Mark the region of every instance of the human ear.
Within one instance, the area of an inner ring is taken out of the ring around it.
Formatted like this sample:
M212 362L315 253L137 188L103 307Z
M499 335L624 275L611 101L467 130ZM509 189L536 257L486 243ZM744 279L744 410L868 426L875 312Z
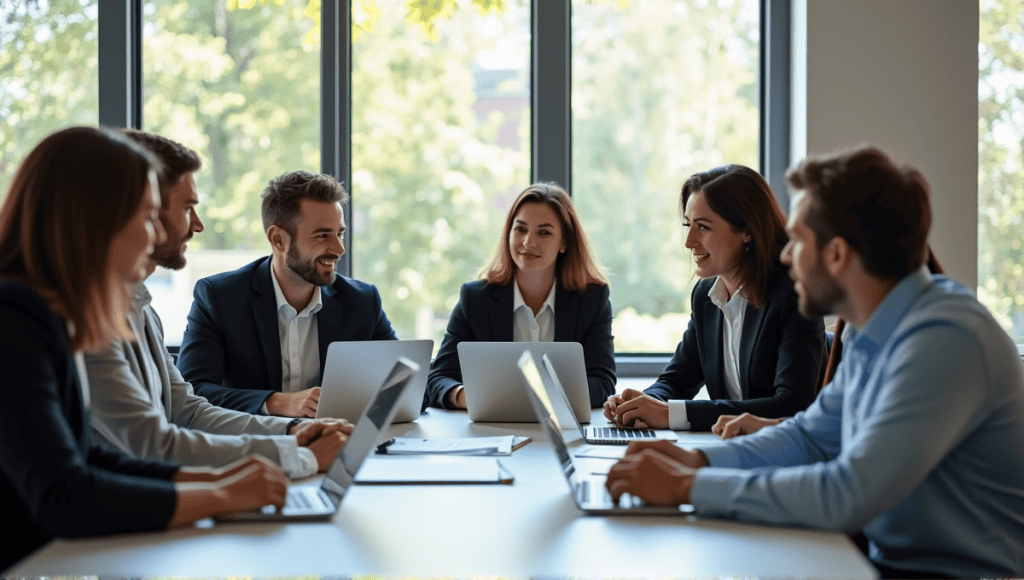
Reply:
M283 253L287 252L291 237L286 230L276 225L271 225L266 232L267 238L274 250Z

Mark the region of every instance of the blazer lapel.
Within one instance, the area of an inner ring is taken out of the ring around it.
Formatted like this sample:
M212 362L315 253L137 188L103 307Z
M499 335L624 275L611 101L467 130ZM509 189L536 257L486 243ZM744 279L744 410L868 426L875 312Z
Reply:
M511 342L513 338L513 304L514 300L513 289L511 285L500 287L494 287L491 294L491 299L488 304L488 314L492 333L491 340L501 342Z
M555 311L555 329L554 338L555 342L579 342L575 334L578 315L578 301L583 293L577 293L569 294L560 286L556 288L554 309Z
M749 304L746 307L740 345L739 358L740 384L744 400L750 398L749 387L749 373L752 362L752 352L758 338L769 308L769 303L767 299L762 309L758 310Z
M722 350L722 332L723 316L721 310L709 299L704 305L704 325L705 345L708 353L707 360L711 363L710 367L704 367L705 381L709 396L712 400L726 398L727 394L724 388L724 354Z
M257 336L262 348L267 372L265 379L265 384L269 390L281 390L282 379L281 347L277 314L277 304L271 277L270 259L258 267L250 287L252 295L250 302L250 308L253 318Z
M337 293L333 286L321 286L321 300L322 306L317 315L317 325L320 367L320 379L317 384L322 384L328 350L333 338L338 339L344 334L338 330L342 328L343 314L343 305L334 298Z

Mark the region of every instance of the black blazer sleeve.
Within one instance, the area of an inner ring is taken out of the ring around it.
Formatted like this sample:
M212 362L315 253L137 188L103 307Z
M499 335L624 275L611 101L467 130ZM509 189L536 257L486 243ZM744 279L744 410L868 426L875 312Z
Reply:
M688 401L685 406L692 431L709 431L720 415L737 415L745 412L765 418L789 417L807 408L816 396L816 389L825 355L825 341L823 321L820 317L806 319L798 312L798 296L790 279L784 274L778 274L776 281L778 291L774 293L765 313L762 326L748 358L741 357L740 365L748 365L747 400L716 399L707 401ZM745 316L750 316L754 311L749 305ZM721 340L720 333L715 339Z
M701 338L703 326L703 305L707 298L707 292L711 285L702 280L694 288L691 294L691 316L686 329L668 365L652 386L645 389L645 393L664 402L670 399L691 399L698 393L705 382L705 374L701 360Z
M580 342L583 348L589 391L591 408L601 408L609 396L615 393L616 373L614 347L614 338L612 334L613 311L610 301L610 288L606 285L592 285L582 295L578 320L580 325L573 331L575 341ZM556 334L560 334L556 321Z
M223 327L222 315L216 304L217 296L209 280L203 279L198 281L194 289L194 298L183 337L177 364L185 380L191 383L196 394L205 397L214 405L259 415L263 403L276 391L270 390L233 388L225 386L226 362L228 358L224 343L232 333ZM250 368L265 368L264 362L252 360ZM262 352L252 352L252 357L262 357ZM236 299L244 301L246 295L240 294Z
M177 470L177 465L134 459L91 443L87 410L82 405L78 375L63 326L37 294L22 285L0 284L0 319L5 323L0 337L0 423L0 491L5 523L16 534L1 544L0 570L5 569L54 536L69 537L160 528L165 527L175 509L176 493L170 479Z
M464 284L460 290L460 298L450 315L446 331L437 355L431 365L426 392L431 407L449 408L445 400L447 392L462 383L461 367L458 359L457 345L464 340L472 341L477 339L472 328L470 310L473 302L482 299L470 290L470 284ZM478 309L486 316L485 307Z

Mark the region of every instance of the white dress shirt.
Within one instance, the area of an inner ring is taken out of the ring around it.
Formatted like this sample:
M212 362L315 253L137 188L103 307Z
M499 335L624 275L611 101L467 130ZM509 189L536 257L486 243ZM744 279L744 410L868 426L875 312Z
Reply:
M316 313L322 308L321 293L320 287L316 286L309 304L299 313L287 302L272 266L272 280L276 298L282 362L282 391L288 393L298 392L317 386L320 379L320 359Z
M514 284L513 325L513 342L553 342L555 333L554 305L555 301L555 284L554 282L538 314L534 315L532 309L526 305L516 280Z
M731 400L743 400L739 378L739 353L745 312L748 302L742 292L742 287L732 294L732 298L726 299L727 292L723 279L718 277L708 293L710 300L723 311L723 330L722 334L725 389ZM684 430L691 428L686 412L686 400L669 400L669 429Z

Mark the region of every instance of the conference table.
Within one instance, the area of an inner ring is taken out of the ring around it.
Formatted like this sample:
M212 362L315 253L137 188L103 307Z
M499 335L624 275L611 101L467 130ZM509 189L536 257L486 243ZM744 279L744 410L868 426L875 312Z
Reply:
M512 484L439 485L354 485L331 521L312 523L216 523L207 519L188 529L71 540L55 539L7 572L20 577L82 575L129 577L259 576L502 577L650 578L667 577L876 578L875 570L844 534L811 529L754 525L687 515L657 516L586 516L577 509L547 437L537 423L472 423L464 412L428 409L417 421L390 426L390 437L463 437L513 435L531 437L532 441L499 461L515 476ZM576 458L578 468L602 474L614 463L614 458ZM716 444L711 433L678 433L683 446ZM596 424L607 423L597 409L591 419ZM293 484L317 486L317 477ZM373 456L367 461L389 461L388 456ZM600 447L606 455L623 450Z

